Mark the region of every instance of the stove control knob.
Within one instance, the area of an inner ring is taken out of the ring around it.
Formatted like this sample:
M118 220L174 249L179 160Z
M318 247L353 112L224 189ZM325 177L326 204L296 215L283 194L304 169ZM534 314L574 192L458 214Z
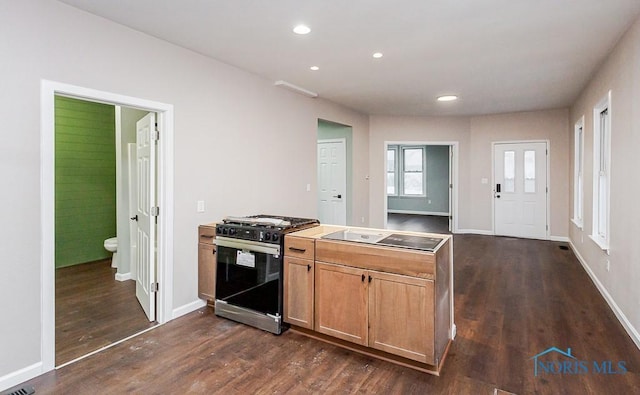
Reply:
M226 235L227 233L228 235L228 228L222 228L222 233Z
M279 237L280 236L276 233L275 232L272 236L272 241L278 241Z
M266 232L264 236L264 240L271 240L271 236L270 232Z
M237 232L237 230L233 228L230 228L229 231L229 235L235 235Z
M216 227L216 232L217 234L221 234L222 232L222 227Z

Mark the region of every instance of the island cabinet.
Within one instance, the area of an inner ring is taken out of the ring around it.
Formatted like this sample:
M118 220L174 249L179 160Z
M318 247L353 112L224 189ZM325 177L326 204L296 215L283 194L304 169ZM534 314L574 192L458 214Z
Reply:
M284 246L284 266L283 270L284 284L283 306L284 314L284 321L290 324L309 329L313 329L314 323L314 274L315 270L314 253L314 241L306 238L290 237L286 236Z
M370 272L369 297L369 346L373 348L432 365L435 365L434 342L434 282L430 280L377 272Z
M366 285L366 275L363 269L317 262L315 274L316 289L315 330L321 333L362 345L367 345L368 339L368 312L367 308L368 300Z
M434 286L432 280L422 279L339 265L317 262L315 270L316 292L316 305L315 330L324 334L428 364L434 365Z
M342 228L326 225L290 234L285 237L284 284L285 322L290 323L292 329L309 336L359 352L433 374L438 376L455 331L453 320L452 236L447 235L435 235L444 239L434 251L428 251L330 239L321 237Z
M215 241L215 224L210 225L203 225L199 226L198 231L199 240L198 247L198 296L202 299L207 300L210 305L213 305L215 301L216 254Z

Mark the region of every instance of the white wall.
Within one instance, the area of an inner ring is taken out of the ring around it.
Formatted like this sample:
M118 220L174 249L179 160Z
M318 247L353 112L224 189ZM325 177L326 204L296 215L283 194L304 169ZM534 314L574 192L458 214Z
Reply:
M370 120L370 147L371 195L370 210L371 226L382 227L384 222L385 176L385 160L384 141L459 141L459 185L458 230L485 233L492 233L492 203L493 195L491 182L492 176L492 142L501 141L530 140L550 140L550 236L555 237L567 237L568 233L569 131L567 109L466 117L406 117L372 116ZM481 178L487 178L489 183L481 184Z
M241 215L261 212L299 216L316 216L316 138L318 117L352 126L354 143L353 218L368 217L368 117L320 99L310 99L276 87L269 81L51 0L6 0L0 3L0 73L3 77L0 99L0 117L3 121L0 176L5 187L0 202L0 238L3 242L2 274L0 282L0 386L12 374L41 361L40 324L41 295L40 248L40 213L40 82L44 79L171 104L175 111L175 218L173 307L178 308L197 300L197 225L215 221L229 214ZM206 213L196 213L196 200L206 200ZM305 191L308 183L315 187L309 192Z
M638 171L640 164L640 20L639 18L622 38L610 55L580 96L571 110L571 128L584 114L584 211L583 230L570 223L570 238L575 248L603 293L640 348L639 330L640 326L640 253L640 216ZM612 93L610 112L611 116L611 172L610 257L588 237L592 233L593 203L593 109L610 89ZM573 196L573 152L571 152L571 196ZM606 270L606 261L610 260L610 272ZM571 199L571 213L573 213L573 199ZM573 133L570 141L573 148Z
M491 149L491 142L523 140L549 140L549 177L550 217L549 230L552 237L567 237L569 216L568 208L569 156L569 133L568 110L551 110L547 111L526 112L471 117L471 138L470 145L471 161L469 169L470 189L469 199L463 202L475 208L469 211L469 229L491 229L491 211L493 196L493 185L491 185L493 155ZM490 179L490 184L481 184L482 177Z

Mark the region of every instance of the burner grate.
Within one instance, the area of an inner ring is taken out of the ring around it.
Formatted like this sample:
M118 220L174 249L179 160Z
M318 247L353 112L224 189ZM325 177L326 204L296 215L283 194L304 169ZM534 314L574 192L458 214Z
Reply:
M315 219L283 216L273 215L262 214L258 215L254 215L242 217L230 216L227 217L222 221L226 224L234 224L259 227L278 227L284 229L289 229L311 224L319 224L319 220Z

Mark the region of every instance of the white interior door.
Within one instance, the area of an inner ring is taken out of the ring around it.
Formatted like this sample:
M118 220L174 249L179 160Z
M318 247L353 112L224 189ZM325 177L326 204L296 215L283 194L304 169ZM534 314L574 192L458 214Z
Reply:
M340 225L346 225L346 203L347 199L346 190L346 140L320 140L317 145L318 159L318 201L319 219L321 223Z
M136 279L137 235L138 222L134 220L135 216L138 214L137 209L138 188L136 168L137 170L137 143L127 143L128 166L127 170L129 186L128 187L128 205L129 209L128 216L131 220L129 222L129 241L130 255L131 259L134 263L130 266L131 278Z
M496 235L543 239L547 239L547 145L544 141L534 143L498 143L494 147L494 223Z
M155 130L155 113L150 113L136 123L137 187L137 196L136 213L138 220L136 243L137 249L135 262L136 270L136 296L150 321L155 321L155 290L151 287L155 280L155 250L156 237L155 232L155 220L152 211L155 206L156 198L155 194L156 188L156 142L154 138Z

